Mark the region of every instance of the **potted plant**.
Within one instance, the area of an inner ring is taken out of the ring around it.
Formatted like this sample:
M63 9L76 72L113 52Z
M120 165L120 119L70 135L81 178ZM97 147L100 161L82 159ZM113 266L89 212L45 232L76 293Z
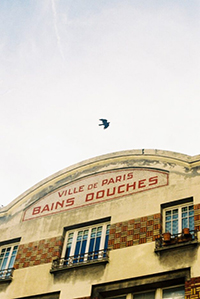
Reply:
M165 242L170 242L171 238L171 233L170 232L167 232L163 233L162 237L163 236L164 243Z
M189 228L183 228L183 234L185 235L189 235L190 233L190 232Z

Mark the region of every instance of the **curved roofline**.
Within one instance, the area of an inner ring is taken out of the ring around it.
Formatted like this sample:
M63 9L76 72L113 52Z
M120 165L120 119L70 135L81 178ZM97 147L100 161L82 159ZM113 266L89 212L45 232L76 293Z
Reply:
M76 169L80 169L93 164L96 163L112 159L127 157L131 157L136 159L143 157L150 159L154 159L156 156L161 161L173 163L190 168L192 168L200 165L200 155L192 156L175 152L162 150L152 149L138 149L134 150L128 150L111 153L102 155L85 160L71 166L69 166L49 176L43 180L37 183L33 186L20 195L6 206L0 209L0 214L5 213L11 208L18 203L25 197L37 190L39 188L46 185L49 182L63 176L63 175L76 170Z

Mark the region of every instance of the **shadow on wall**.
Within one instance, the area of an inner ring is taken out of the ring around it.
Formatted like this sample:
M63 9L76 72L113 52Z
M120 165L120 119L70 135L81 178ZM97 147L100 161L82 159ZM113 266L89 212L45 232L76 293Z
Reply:
M188 266L190 266L196 261L197 257L197 247L188 247L184 248L177 248L166 251L158 255L160 263L163 267L173 269L179 269L184 268Z
M53 276L54 274L54 283L71 283L73 284L78 281L84 282L85 281L92 284L95 281L100 281L105 272L105 267L107 266L103 264L99 264L91 265L91 264L86 266L74 268L69 268L59 272L52 274Z

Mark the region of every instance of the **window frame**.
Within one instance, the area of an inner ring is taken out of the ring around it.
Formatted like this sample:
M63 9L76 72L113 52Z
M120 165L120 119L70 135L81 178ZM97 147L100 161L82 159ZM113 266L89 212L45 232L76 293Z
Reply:
M92 229L100 227L102 227L101 238L98 250L97 252L102 252L107 249L108 245L105 249L106 236L110 237L109 236L109 232L108 234L106 234L107 230L107 226L110 226L110 221L99 222L99 221L95 223L88 223L88 225L82 225L73 229L67 230L66 233L62 251L61 258L65 260L66 258L66 254L68 241L69 239L69 235L73 233L73 237L71 245L69 254L67 258L74 257L76 248L77 242L78 233L82 231L83 232L88 230L88 232L85 249L84 253L82 253L83 257L83 260L77 262L78 265L81 262L86 262L88 259L88 254L91 253L89 250L91 238ZM101 260L102 253L100 256L98 253L97 259L100 258ZM95 256L91 257L91 261L92 261L96 258L93 257ZM96 240L97 236L95 239Z
M189 201L191 202L183 203L185 202L180 203L176 203L176 204L171 203L171 205L166 207L165 209L164 207L162 212L163 218L163 232L169 232L173 235L180 234L182 231L184 227L182 227L182 218L183 220L182 213L182 208L187 207L188 209L191 205L193 208L193 216L192 214L193 220L193 228L190 228L190 230L194 230L194 206L193 201ZM166 214L168 211L172 211L177 209L178 211L178 218L177 216L178 222L178 228L177 232L173 232L173 219L171 219L171 231L167 230L166 225L167 227L166 218L167 218ZM188 214L188 222L190 217ZM189 227L189 222L188 225L187 227Z
M185 298L185 285L183 284L179 284L181 285L174 285L166 287L160 287L144 291L130 292L128 292L122 295L109 297L104 297L107 299L136 299L137 297L137 295L144 295L150 293L154 293L154 299L165 299L164 296L164 291L167 290L171 290L169 289L175 290L173 289L178 289L182 288L183 291L184 289L184 294L183 299Z
M186 268L175 270L143 276L131 278L132 279L126 279L118 281L114 281L109 283L97 284L92 286L91 297L114 298L114 297L128 295L126 299L132 299L131 294L135 293L152 291L156 289L158 290L163 289L172 288L185 285L185 281L189 281L191 278L190 271L190 267Z
M7 241L5 242L1 242L0 245L0 281L5 280L10 280L12 277L12 273L14 269L14 266L18 250L19 246L19 242L15 242L9 243ZM6 257L6 253L7 255L9 247L10 249L9 253ZM4 250L5 250L5 252L1 252ZM6 258L8 260L5 262ZM11 262L12 261L12 264L10 264ZM13 261L11 260L13 259Z

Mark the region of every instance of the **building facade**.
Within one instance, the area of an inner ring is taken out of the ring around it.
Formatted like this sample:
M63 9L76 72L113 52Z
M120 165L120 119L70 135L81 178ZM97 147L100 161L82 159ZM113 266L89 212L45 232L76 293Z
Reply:
M199 248L200 208L200 156L193 157L172 152L157 150L134 150L110 154L94 158L65 169L46 179L31 188L7 206L0 210L0 299L7 299L76 299L100 299L105 298L114 299L193 299L200 298L200 252Z

